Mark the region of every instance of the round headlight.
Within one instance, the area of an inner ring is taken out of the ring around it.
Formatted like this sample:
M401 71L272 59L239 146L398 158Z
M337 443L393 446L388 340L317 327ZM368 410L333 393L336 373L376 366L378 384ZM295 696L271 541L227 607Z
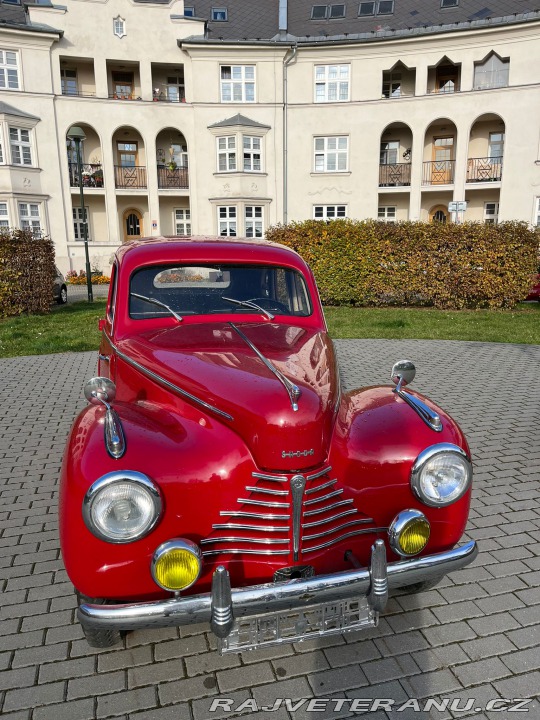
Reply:
M394 519L389 528L389 542L392 549L398 554L405 557L415 555L422 551L428 542L430 534L430 525L426 517L419 511L414 509L410 509L401 512Z
M447 443L440 443L432 446L423 451L416 460L411 472L411 487L416 496L426 505L437 507L446 506L460 499L470 487L472 479L472 465L470 460L462 449L455 445Z
M202 555L198 545L186 539L176 539L164 543L156 550L152 562L152 575L156 583L165 590L177 592L193 585L200 575L202 564Z
M150 532L160 518L162 505L158 488L143 474L133 471L107 473L95 482L87 492L83 504L83 516L86 524L90 531L99 538L112 543L127 543L140 539Z

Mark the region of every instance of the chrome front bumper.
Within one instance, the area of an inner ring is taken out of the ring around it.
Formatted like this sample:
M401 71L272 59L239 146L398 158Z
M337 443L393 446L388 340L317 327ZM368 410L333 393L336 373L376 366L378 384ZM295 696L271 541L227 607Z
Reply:
M405 586L442 576L466 566L476 558L479 549L474 541L448 551L418 558L386 564L383 541L377 541L372 548L371 568L292 580L288 582L265 584L230 590L227 571L216 570L211 593L152 602L112 605L81 604L78 610L78 620L87 628L130 630L211 622L213 631L222 637L226 636L232 619L281 611L297 610L309 606L365 596L376 612L383 609L389 588Z

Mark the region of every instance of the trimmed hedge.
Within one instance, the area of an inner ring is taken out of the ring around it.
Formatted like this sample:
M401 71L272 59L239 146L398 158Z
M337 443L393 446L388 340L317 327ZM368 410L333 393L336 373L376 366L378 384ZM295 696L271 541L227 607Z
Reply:
M55 274L55 260L54 247L50 237L35 238L30 230L15 230L0 229L0 317L19 315L24 312L31 313L50 313L53 297L53 289Z
M400 305L432 306L443 309L512 307L526 296L538 264L539 233L528 229L525 223L507 222L496 225L476 223L453 224L404 222L393 225L375 221L358 221L337 219L327 223L314 220L270 227L266 235L268 240L285 244L299 252L313 269L324 304L369 306Z

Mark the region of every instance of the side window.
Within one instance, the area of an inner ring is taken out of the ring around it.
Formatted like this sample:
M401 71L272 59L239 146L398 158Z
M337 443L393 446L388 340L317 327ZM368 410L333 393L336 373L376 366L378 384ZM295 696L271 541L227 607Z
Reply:
M114 320L116 299L117 273L117 267L115 262L112 267L111 276L111 281L108 300L107 305L107 318L112 324Z

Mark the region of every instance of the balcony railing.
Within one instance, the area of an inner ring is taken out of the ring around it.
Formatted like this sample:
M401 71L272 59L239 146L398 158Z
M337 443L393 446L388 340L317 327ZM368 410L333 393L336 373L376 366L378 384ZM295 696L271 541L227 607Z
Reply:
M487 157L485 158L469 158L467 168L467 182L491 182L500 181L502 177L502 171L503 157Z
M423 170L422 185L436 185L451 184L454 182L455 164L455 160L440 160L436 161L431 161L423 162Z
M188 174L188 167L179 167L172 169L158 166L158 189L186 189L189 187Z
M379 167L379 187L398 186L409 186L411 182L411 163L398 163L396 164L381 164Z
M96 92L94 91L81 90L77 90L70 88L62 88L62 95L66 97L96 97Z
M91 164L84 163L82 166L82 180L83 187L94 188L102 188L104 184L103 172L102 165L93 163ZM80 187L78 164L71 162L69 164L69 179L71 187Z
M128 100L142 100L141 96L134 93L129 93L109 93L109 99Z
M126 167L120 166L115 166L115 188L144 189L147 187L147 180L146 167L142 166L130 166Z

